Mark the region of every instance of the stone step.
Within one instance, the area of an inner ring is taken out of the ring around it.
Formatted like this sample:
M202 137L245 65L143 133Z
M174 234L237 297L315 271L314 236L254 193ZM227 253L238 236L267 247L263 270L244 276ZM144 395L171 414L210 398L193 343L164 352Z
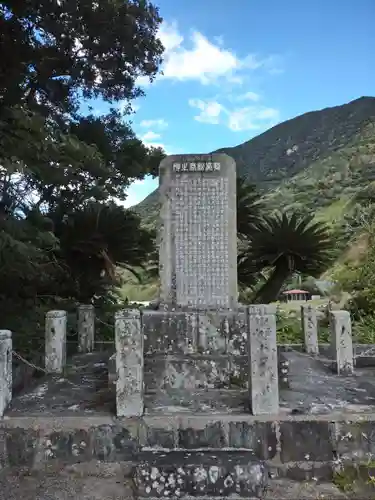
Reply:
M113 463L105 464L98 462L94 463L76 464L68 466L62 462L46 469L37 471L19 467L6 468L0 472L0 500L66 500L70 499L79 500L135 500L134 490L130 464Z
M93 462L67 466L63 464L41 471L35 471L19 468L8 468L0 472L0 500L65 500L69 499L80 500L139 500L132 476L133 465L129 463L114 463ZM286 479L272 479L269 483L261 500L314 500L321 499L338 500L359 499L367 500L374 499L375 491L374 487L364 485L354 484L352 489L342 492L332 482L306 481L302 483ZM195 500L220 500L216 495L206 496L199 495L191 497ZM228 498L241 498L237 496L228 497L222 496L221 499ZM175 496L164 496L164 498L179 498Z
M255 460L252 452L226 451L154 451L148 450L140 454L138 463L135 468L134 477L135 488L140 499L163 498L189 498L193 497L210 498L225 498L233 496L237 498L263 498L269 479L268 467L261 461Z

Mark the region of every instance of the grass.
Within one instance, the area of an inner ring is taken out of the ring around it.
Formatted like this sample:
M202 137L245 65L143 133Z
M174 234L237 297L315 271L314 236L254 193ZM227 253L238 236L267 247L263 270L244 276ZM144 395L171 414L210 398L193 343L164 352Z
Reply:
M370 459L368 461L359 463L358 465L345 465L339 470L334 473L333 480L332 482L344 493L350 493L361 488L362 485L372 492L375 492L375 479L374 475L375 469L375 461Z
M316 213L316 219L321 220L328 222L333 222L342 219L344 213L348 211L351 202L351 198L345 197L345 196L335 201L327 207L324 207Z

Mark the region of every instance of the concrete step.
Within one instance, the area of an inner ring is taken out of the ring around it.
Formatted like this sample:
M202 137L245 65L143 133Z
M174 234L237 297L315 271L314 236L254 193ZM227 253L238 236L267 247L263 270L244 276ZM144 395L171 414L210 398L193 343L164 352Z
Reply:
M132 475L133 463L116 463L88 462L66 466L62 464L43 470L35 471L19 468L7 468L0 473L0 500L135 500L139 500ZM261 499L266 500L342 500L354 499L373 500L375 496L375 487L366 487L357 485L351 490L343 492L330 482L309 481L300 482L278 478L270 481ZM236 496L232 497L200 496L189 497L194 500L217 500L227 498L240 498ZM168 495L163 498L180 498Z
M111 463L107 464L98 462L94 463L75 464L67 467L62 462L59 467L55 464L51 467L38 471L20 468L8 468L3 470L0 475L0 500L131 500L135 500L133 482L130 472L130 464Z
M160 498L188 498L192 497L213 498L225 498L233 496L237 498L263 498L269 479L268 469L262 461L254 460L253 452L241 451L156 451L149 451L141 452L135 471L134 480L137 493L141 499Z

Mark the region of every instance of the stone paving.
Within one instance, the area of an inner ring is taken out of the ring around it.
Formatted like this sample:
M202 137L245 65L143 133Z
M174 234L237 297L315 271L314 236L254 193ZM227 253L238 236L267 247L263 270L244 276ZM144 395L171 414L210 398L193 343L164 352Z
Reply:
M14 397L6 412L6 416L36 416L41 415L45 416L62 415L66 416L83 415L115 415L115 393L108 390L108 360L112 352L103 351L75 356L68 361L64 375L47 375L36 380L33 386L26 391Z
M70 360L63 375L49 375L36 380L34 386L26 392L15 397L6 412L6 416L34 416L115 415L115 397L114 386L108 384L108 360L112 352L106 351L76 356ZM285 388L280 391L280 409L287 412L320 414L334 411L357 412L375 411L375 367L356 369L354 376L337 376L320 360L295 351L291 351L284 354L289 363L289 388ZM247 404L247 391L215 390L194 391L186 401L177 390L174 405L163 405L160 393L145 395L146 413L153 414L180 413L248 413ZM156 407L155 400L159 403Z
M101 463L94 474L86 469L85 464L78 464L75 466L63 467L58 471L43 471L30 473L19 471L8 471L0 475L0 500L100 500L135 500L132 479L124 477L122 469L113 464L104 468Z
M89 426L98 425L104 427L95 431L98 436L116 423L114 386L108 385L108 360L113 351L109 351L75 356L70 360L63 375L49 375L36 380L33 389L15 397L6 414L4 423L13 439L17 433L23 433L21 420L29 421L28 428L40 427L48 436L46 425L57 417L66 424L76 417L77 425L69 424L72 429L67 434L75 436L73 428L84 429L83 421ZM334 412L360 415L375 412L375 368L358 368L353 376L337 377L321 361L294 351L285 353L289 366L289 387L281 390L281 414L292 413L292 419L306 418L302 414L309 414L309 418L330 419ZM23 475L9 468L0 475L0 500L62 500L74 498L80 500L112 499L133 500L134 483L129 472L125 475L123 466L115 473L103 472L103 462L99 472L83 470L84 463L68 466L59 460L54 461L61 469L53 472L33 471ZM375 498L375 494L346 496L330 483L297 482L287 479L273 479L264 500L301 499L311 500L321 498L337 499L348 498ZM189 403L197 400L197 409L206 415L199 417L199 413L193 418L203 420L216 411L212 418L220 419L225 423L226 418L242 419L245 412L248 418L252 418L246 410L246 392L224 391L206 392L205 398L199 393ZM169 418L188 418L187 407L177 405L172 408L156 408L153 415L145 418L157 419L157 412L174 414ZM111 469L117 465L115 456L105 465ZM230 401L232 413L227 412L229 395L234 400ZM14 425L18 428L12 433L9 425ZM293 450L299 444L292 438ZM219 415L220 401L225 403ZM67 440L61 433L61 444ZM99 419L97 424L92 424L91 419ZM21 448L27 442L19 441ZM77 431L82 440L83 432Z

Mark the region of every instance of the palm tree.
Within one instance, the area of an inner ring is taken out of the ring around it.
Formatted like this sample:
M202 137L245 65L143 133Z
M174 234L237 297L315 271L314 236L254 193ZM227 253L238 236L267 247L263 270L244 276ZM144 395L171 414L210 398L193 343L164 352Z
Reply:
M261 200L261 196L257 191L255 185L248 183L245 179L237 177L237 235L242 240L247 240L251 234L252 229L259 220L262 214L264 207L260 200Z
M286 279L296 272L314 277L318 276L327 269L333 258L334 242L328 226L322 222L314 220L314 216L308 215L280 213L265 217L254 224L252 228L248 246L239 257L239 281L245 283L255 275L265 269L269 269L269 275L265 282L258 290L255 295L254 302L261 303L267 303L276 300Z
M117 267L127 269L140 279L137 268L143 268L153 250L153 234L140 227L140 218L130 211L114 204L102 204L94 202L88 204L83 208L78 209L69 215L65 221L59 221L56 225L56 235L60 238L61 256L68 266L80 299L88 301L95 295L109 286L118 284Z

